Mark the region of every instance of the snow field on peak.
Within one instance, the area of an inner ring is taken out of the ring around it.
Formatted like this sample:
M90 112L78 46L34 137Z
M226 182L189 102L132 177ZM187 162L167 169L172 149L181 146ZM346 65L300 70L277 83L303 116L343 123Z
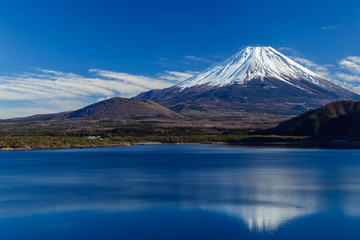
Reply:
M182 89L205 84L212 86L223 86L233 84L243 84L254 79L259 79L270 78L277 79L295 87L302 89L296 82L300 80L305 80L322 87L328 88L321 80L322 78L316 74L290 59L274 49L270 47L248 47L218 64L176 85Z

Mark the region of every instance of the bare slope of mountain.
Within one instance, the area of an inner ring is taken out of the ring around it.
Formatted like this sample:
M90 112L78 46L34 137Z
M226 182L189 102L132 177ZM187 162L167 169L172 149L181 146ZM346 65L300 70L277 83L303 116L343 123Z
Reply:
M360 137L360 101L344 101L336 101L317 109L309 111L304 114L286 121L280 124L270 132L270 133L285 135L310 136L325 136L334 137L334 136L347 138L356 136Z
M117 97L100 102L96 103L75 111L65 114L64 117L65 119L78 118L94 118L98 119L103 118L112 118L116 117L127 118L153 117L177 118L181 116L180 115L167 108L156 103L152 101L147 100L129 99Z
M152 100L180 113L191 115L222 113L238 112L285 114L290 115L302 113L309 109L321 106L333 101L343 99L360 99L360 96L333 83L326 80L288 58L271 47L248 47L220 63L170 88L154 90L140 94L134 98Z
M102 119L125 118L131 119L148 118L162 118L177 119L182 118L182 116L167 108L152 101L148 100L131 99L116 97L87 106L78 110L74 111L52 114L41 114L23 118L4 120L5 121L42 121L55 120L78 119Z

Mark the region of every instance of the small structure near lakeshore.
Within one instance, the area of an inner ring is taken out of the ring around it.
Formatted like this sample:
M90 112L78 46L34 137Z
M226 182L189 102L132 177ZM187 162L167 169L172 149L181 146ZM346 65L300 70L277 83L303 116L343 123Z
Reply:
M100 136L86 136L85 138L93 140L102 140L104 139Z

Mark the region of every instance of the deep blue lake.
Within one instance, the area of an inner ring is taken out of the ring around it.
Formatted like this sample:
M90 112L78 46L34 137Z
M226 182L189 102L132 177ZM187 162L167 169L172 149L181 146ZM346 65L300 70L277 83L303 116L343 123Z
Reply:
M0 152L0 239L40 239L64 239L68 240L91 239L167 239L278 239L360 239L360 150L327 150L223 146L207 145L147 145L139 146L109 148L36 151L22 151Z

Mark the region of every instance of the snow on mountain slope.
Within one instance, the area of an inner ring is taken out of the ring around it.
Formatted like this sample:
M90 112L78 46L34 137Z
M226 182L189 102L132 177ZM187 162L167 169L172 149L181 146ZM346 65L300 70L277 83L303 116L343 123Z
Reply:
M254 79L258 79L262 80L266 78L276 79L298 88L304 90L298 83L299 80L304 80L325 88L331 88L331 84L316 74L295 62L282 54L271 47L248 47L225 60L219 64L204 71L176 85L182 89L205 84L212 86L219 86L219 87L232 84L243 84Z
M173 110L189 116L222 116L231 112L235 115L241 113L250 113L290 115L302 113L311 108L317 108L336 100L360 100L360 96L329 81L302 66L270 47L248 47L222 62L180 83L169 88L152 90L140 94L134 98L152 100Z

